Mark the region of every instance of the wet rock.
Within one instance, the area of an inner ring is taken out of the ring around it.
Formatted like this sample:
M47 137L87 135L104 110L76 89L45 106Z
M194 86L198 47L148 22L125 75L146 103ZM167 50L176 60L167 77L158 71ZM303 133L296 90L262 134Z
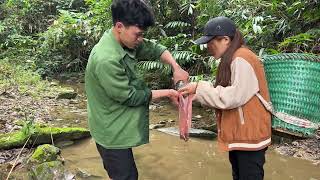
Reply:
M72 99L76 98L77 94L73 89L68 89L63 92L59 93L56 99Z
M60 149L52 145L48 144L44 144L37 147L35 151L32 155L29 160L30 163L35 164L40 164L45 162L56 161L58 158L59 153L60 155Z
M157 106L153 105L149 105L149 110L153 110L157 109Z
M171 123L175 123L175 120L169 119L168 122Z
M50 82L50 86L54 87L52 86L58 86L60 84L58 82L52 81L54 82Z
M2 164L7 161L3 158L1 156L0 159L0 164Z
M193 123L195 123L199 121L201 119L199 119L192 117L192 119L191 119Z
M166 124L168 122L164 120L162 120L157 123L159 124Z
M292 143L293 146L299 146L299 143L295 141L295 142Z
M216 134L217 132L217 124L213 123L215 124L209 124L211 125L205 124L201 124L197 125L196 124L194 128L198 129L202 129L215 132Z
M201 119L203 117L201 115L197 115L193 117L196 119Z
M63 165L60 161L52 161L50 162L46 162L36 166L32 167L30 174L30 178L34 180L73 180L75 176L69 172L65 170L64 166Z
M74 141L60 141L55 144L55 145L60 148L66 147L74 144Z
M78 168L76 171L76 176L82 179L82 178L85 179L103 179L103 177L95 175L93 175L82 169Z
M78 176L82 178L87 178L93 175L91 175L91 174L82 169L78 168L76 174Z
M161 128L166 126L164 125L166 124L150 124L149 127L150 130L155 129Z
M315 161L312 163L316 166L320 166L320 161Z
M299 158L304 157L304 152L302 151L298 151L292 156L295 157L301 157Z
M217 134L211 131L201 129L197 129L191 128L189 134L190 137L200 137L209 138L213 138L217 136ZM170 127L168 128L161 128L157 129L158 131L166 133L172 135L176 136L180 136L179 133L179 129L175 127Z

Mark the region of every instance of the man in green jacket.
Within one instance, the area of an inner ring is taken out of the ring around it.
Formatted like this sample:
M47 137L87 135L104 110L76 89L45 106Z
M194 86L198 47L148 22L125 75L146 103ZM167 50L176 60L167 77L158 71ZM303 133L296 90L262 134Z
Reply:
M168 97L177 104L178 92L172 89L154 90L150 90L139 76L136 67L138 60L147 60L160 58L163 62L172 65L174 82L181 80L186 81L189 75L176 62L169 52L165 47L143 38L143 32L150 26L154 25L154 18L152 10L143 0L114 0L111 7L113 22L113 26L110 30L105 32L103 36L95 46L91 52L86 69L85 78L85 84L88 101L88 121L91 134L96 143L99 152L103 161L103 164L110 178L114 180L137 180L138 174L131 148L144 144L149 143L149 102L151 100L163 97Z

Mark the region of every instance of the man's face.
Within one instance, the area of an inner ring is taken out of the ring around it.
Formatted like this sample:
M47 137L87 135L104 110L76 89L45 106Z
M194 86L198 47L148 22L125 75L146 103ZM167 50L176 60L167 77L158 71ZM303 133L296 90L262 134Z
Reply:
M121 45L126 47L130 49L135 49L143 40L143 36L144 30L143 30L136 26L125 26L123 25L120 32L120 41Z

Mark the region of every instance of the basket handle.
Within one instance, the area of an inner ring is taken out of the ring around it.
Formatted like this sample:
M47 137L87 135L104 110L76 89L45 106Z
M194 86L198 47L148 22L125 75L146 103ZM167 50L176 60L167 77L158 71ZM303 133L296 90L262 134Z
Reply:
M296 117L283 112L278 112L274 110L272 103L265 100L260 93L257 93L255 94L267 110L273 115L279 119L287 123L298 126L304 128L313 128L318 129L319 127L320 126L306 119L301 119L303 118Z

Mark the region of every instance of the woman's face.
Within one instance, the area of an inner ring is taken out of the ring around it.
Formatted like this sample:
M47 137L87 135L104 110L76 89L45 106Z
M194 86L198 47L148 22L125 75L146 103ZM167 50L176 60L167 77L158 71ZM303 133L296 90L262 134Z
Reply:
M212 39L212 40L207 43L208 52L216 59L222 58L221 57L226 51L229 48L231 40L228 36L219 36L221 37L216 37Z

